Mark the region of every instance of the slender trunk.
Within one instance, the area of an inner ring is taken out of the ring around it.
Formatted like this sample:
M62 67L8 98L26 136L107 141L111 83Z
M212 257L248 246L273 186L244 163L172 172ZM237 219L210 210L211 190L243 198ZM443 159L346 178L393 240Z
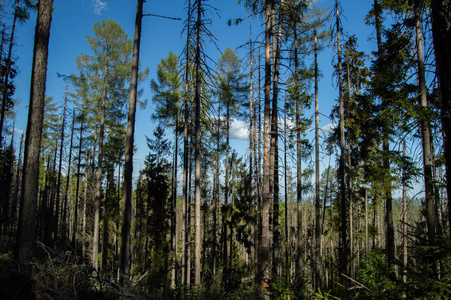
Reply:
M278 83L279 79L280 63L281 40L282 32L282 22L283 0L280 3L279 11L278 30L277 29L275 56L274 62L273 87L272 118L271 129L271 141L272 157L274 166L273 173L273 212L272 216L273 234L272 272L276 277L278 274L278 269L279 264L278 260L280 249L279 241L280 239L279 216L279 196L280 191L279 184L279 158L278 154L279 150L278 141L279 136L278 131L278 100L279 90Z
M402 230L403 234L402 237L403 243L402 241L403 249L403 272L402 279L404 284L408 283L407 282L407 271L408 255L408 251L407 224L407 209L406 186L406 172L403 168L402 173L402 222L403 222L402 226ZM405 141L403 141L403 157L405 154Z
M188 163L189 155L188 132L189 106L188 102L189 98L189 72L190 50L190 30L186 30L188 31L187 38L185 76L185 90L184 113L184 146L183 169L183 187L182 220L182 229L181 227L182 237L183 241L181 250L182 254L182 280L183 284L188 284L187 279L187 275L189 272L189 267L187 263L187 253L188 249L187 245L188 241L187 213L188 197ZM192 1L188 0L188 5L187 28L190 28L191 16L191 2Z
M59 227L60 219L60 192L61 180L62 162L64 147L64 141L65 129L66 117L67 101L68 85L66 81L66 87L64 103L62 120L61 133L61 140L59 153L60 153L59 159L58 170L58 174L55 204L54 226L53 228L54 240L58 240L58 234L60 226ZM61 212L62 214L62 207Z
M318 87L318 79L319 75L318 66L318 58L317 31L315 27L314 32L314 65L315 77L314 82L315 104L315 225L316 223L315 232L315 280L316 278L315 285L316 289L322 290L323 284L323 273L321 251L321 231L322 233L321 224L321 214L320 191L320 182L319 139L319 128Z
M287 131L288 133L287 118L287 111L288 109L287 98L285 95L284 123L284 188L284 193L285 209L284 207L285 217L284 227L285 233L285 271L286 285L289 289L290 279L290 275L289 252L289 243L288 210L289 209L288 205L288 183L287 172L288 168L287 161L288 163L287 156L288 151L287 142L288 138Z
M369 227L368 216L368 191L366 187L364 191L365 195L365 249L366 261L368 261L369 253L369 230L368 225Z
M76 191L74 209L74 215L72 227L72 246L75 252L76 254L77 252L76 238L77 232L78 215L79 193L80 177L81 159L81 155L82 151L81 150L83 138L83 121L81 121L80 128L80 133L78 151L77 177L76 184ZM87 157L85 157L85 164L87 164ZM85 168L87 167L86 165Z
M350 173L347 177L348 179L348 187L349 191L348 195L349 199L349 235L350 253L350 257L353 258L354 256L354 224L353 201L353 179ZM346 50L346 56L347 78L347 90L348 94L346 108L348 112L350 111L351 91L350 67L350 63L348 50ZM348 134L347 153L348 157L348 168L350 169L352 168L351 153L351 136L352 135ZM352 258L350 262L351 272L351 278L355 278L355 262Z
M120 269L121 277L125 277L129 275L130 269L130 231L131 223L132 197L133 156L134 136L138 80L139 56L142 17L143 11L143 4L144 0L137 0L137 5L135 22L135 26L132 61L131 72L129 103L128 117L126 137L124 176L124 190L122 200L123 206L122 217L121 240L120 263Z
M263 186L262 209L261 213L262 231L261 240L259 244L260 259L259 266L259 274L261 287L264 293L266 294L268 286L269 275L270 227L269 228L271 193L270 184L271 168L269 164L270 162L270 126L271 112L270 108L271 102L271 52L271 0L265 0L265 69L264 104L264 122L263 143L264 147L263 154Z
M344 121L344 109L343 86L341 54L341 34L340 15L338 3L338 0L335 1L336 17L337 43L338 59L339 94L339 100L340 120L339 124L340 140L340 157L339 170L340 192L340 215L341 219L340 232L340 240L341 244L340 251L340 273L344 275L348 275L347 268L347 259L348 255L347 246L347 218L346 183L345 174L346 162L345 158L346 154ZM341 275L340 278L340 283L341 281L346 289L346 282Z
M35 36L31 82L30 100L25 148L22 188L22 193L20 203L20 211L16 243L14 251L14 257L17 262L24 267L23 272L29 275L31 274L31 264L25 265L24 264L31 261L35 249L36 227L38 192L39 168L39 162L42 130L44 114L44 106L48 53L48 48L53 7L53 0L40 0L39 2Z
M200 262L201 258L201 227L200 221L201 217L200 206L200 165L201 155L200 151L201 143L201 87L202 83L201 74L201 37L202 15L202 4L201 0L197 0L197 22L196 26L197 34L196 41L197 39L195 64L196 68L196 78L195 101L195 203L194 207L195 211L194 213L195 217L195 239L194 262L194 285L200 285L201 281L201 266Z
M108 250L110 249L109 240L109 222L110 216L109 211L110 207L109 206L109 202L111 201L109 192L111 180L111 169L115 169L108 165L107 169L106 180L106 186L104 199L103 204L103 210L102 243L102 253L101 270L106 271L108 266Z
M75 115L75 109L73 112L71 134L69 152L69 159L67 169L67 175L65 191L65 195L63 213L63 233L62 231L63 246L66 247L66 239L68 234L67 229L67 222L68 224L67 215L67 207L68 199L70 194L69 187L70 182L71 166L72 159L73 137L74 133Z
M176 278L177 256L177 234L176 236L177 228L177 186L178 178L177 174L178 166L178 145L179 133L178 129L179 121L179 114L178 110L179 104L177 101L177 110L175 126L175 132L174 155L173 169L172 194L171 231L171 244L172 260L171 283L171 288L175 288L177 283Z
M94 211L94 230L92 246L92 255L91 260L93 268L98 269L98 262L99 242L99 238L100 208L100 204L102 193L102 171L103 155L105 123L106 106L107 90L107 86L108 64L104 66L103 88L101 100L101 113L99 135L99 147L97 163L96 186L95 194Z
M88 171L89 170L88 165L88 160L89 162L88 155L88 147L86 147L85 154L86 159L85 166L85 178L84 187L83 208L82 229L82 260L85 261L86 255L86 227L87 207L87 203L88 183L89 179L88 176L90 175ZM94 149L93 154L95 151L95 147L94 145Z
M428 111L427 92L425 73L423 43L420 14L419 8L417 2L414 2L416 33L417 59L418 67L418 76L420 100L420 104L423 114L420 118L422 137L423 155L424 177L426 209L428 235L428 239L431 241L435 236L437 226L434 205L434 186L432 170L431 132L430 125L430 120Z
M302 167L301 138L300 128L301 126L300 121L301 111L301 107L300 100L297 95L295 107L296 113L295 121L296 125L296 154L297 174L296 178L297 180L296 184L297 188L297 235L296 239L297 243L297 256L296 273L302 276L304 266L303 255L304 249L303 245L302 206ZM297 34L297 30L294 30L294 39L295 43L294 52L295 80L295 84L298 85L299 83L299 72L298 51Z

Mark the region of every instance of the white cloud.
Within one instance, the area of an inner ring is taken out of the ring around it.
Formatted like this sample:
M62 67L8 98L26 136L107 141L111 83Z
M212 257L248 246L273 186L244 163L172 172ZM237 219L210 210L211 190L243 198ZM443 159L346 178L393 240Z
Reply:
M326 125L321 128L321 132L322 131L325 133L327 133L331 131L336 129L338 126L338 124L337 124L330 123Z
M235 139L247 140L249 137L249 133L248 128L249 124L243 121L232 119L230 126L230 138Z
M93 12L98 15L101 15L102 11L107 10L108 5L106 1L98 0L91 0L91 7L93 8Z

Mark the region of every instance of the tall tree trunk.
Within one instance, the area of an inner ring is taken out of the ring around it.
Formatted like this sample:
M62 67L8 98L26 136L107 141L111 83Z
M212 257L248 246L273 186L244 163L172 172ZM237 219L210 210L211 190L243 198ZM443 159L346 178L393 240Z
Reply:
M315 225L316 223L315 230L315 285L316 289L322 290L323 284L323 273L321 251L321 214L320 191L320 181L319 138L319 129L318 86L318 79L319 75L318 64L318 46L317 31L315 27L314 32L314 73L315 71L314 80L315 108Z
M295 105L296 115L295 119L296 127L296 154L297 174L296 178L297 194L297 235L296 239L297 245L297 254L296 273L302 276L303 271L304 267L304 260L303 255L304 251L302 223L302 160L301 137L300 129L301 127L300 121L301 111L301 107L300 100L297 96ZM299 73L298 50L296 23L295 22L294 39L295 43L294 50L295 81L295 85L299 85Z
M35 34L32 74L31 81L30 101L25 146L22 192L20 204L20 211L18 229L16 243L14 251L14 258L23 267L22 271L27 274L31 275L31 265L25 263L30 262L34 253L36 233L35 226L37 215L38 185L39 173L39 161L44 111L44 106L48 52L48 48L53 6L53 0L39 0L38 13Z
M407 229L407 210L406 187L406 172L403 168L402 173L402 222L403 222L402 226L402 230L403 234L402 234L403 256L403 266L402 279L404 284L408 283L407 282L407 274L408 252L408 247L407 242L408 244ZM405 154L405 141L403 141L403 157Z
M271 168L269 164L270 162L270 131L271 111L270 107L271 103L271 24L271 0L265 0L265 66L264 107L264 122L263 143L264 147L263 154L263 178L262 209L261 213L262 231L261 240L259 244L260 259L259 264L259 274L261 287L265 295L268 287L269 273L270 229L269 225L270 215L271 190L270 187L270 175Z
M53 229L54 239L58 241L58 235L60 227L59 225L60 219L60 194L61 180L62 162L64 147L64 141L65 129L66 119L67 101L68 85L66 81L66 85L64 103L62 120L61 131L61 141L59 153L60 153L59 159L58 170L58 174L55 204L54 226ZM62 213L62 206L61 211Z
M76 238L77 234L78 214L79 194L80 177L81 159L81 155L82 151L81 151L83 139L83 120L81 120L80 125L80 133L78 151L77 175L76 186L76 191L74 209L74 215L72 227L72 246L75 252L76 254L77 252ZM86 156L85 159L85 168L87 168L87 162L88 164L87 158ZM86 177L85 180L87 179Z
M420 118L422 137L423 155L424 177L426 208L427 225L428 233L428 239L432 240L435 236L437 224L436 223L434 204L434 186L432 168L431 134L430 123L430 119L428 111L427 92L425 73L423 43L423 38L421 26L420 11L419 4L415 1L414 3L416 43L417 49L417 57L418 71L417 75L419 84L420 104L422 111Z
M86 255L86 232L87 206L88 183L89 176L90 175L88 169L89 171L88 162L89 161L88 156L89 152L88 151L88 147L86 147L85 154L86 159L85 166L85 176L84 189L83 204L83 208L82 229L82 260L85 261ZM95 147L94 145L94 149L93 154L95 151Z
M202 4L201 0L197 0L197 21L196 28L197 32L196 43L196 55L195 59L196 75L195 104L195 202L195 233L194 266L194 285L200 285L201 281L201 263L200 265L201 257L201 226L200 221L201 217L200 204L200 165L201 155L200 151L201 143L201 121L200 123L201 115L201 87L202 83L201 74L201 37L202 15Z
M99 234L100 212L100 204L102 193L102 171L103 155L105 123L106 106L107 90L107 86L108 64L106 64L104 70L103 84L103 88L101 100L101 114L99 134L99 147L97 163L96 186L95 192L94 211L94 230L92 246L92 255L91 260L93 268L98 269L98 263L99 241Z
M71 131L71 134L69 152L69 159L67 169L67 177L65 191L64 205L63 212L63 230L62 234L63 246L66 247L66 239L68 234L67 229L67 222L68 224L67 215L67 207L68 199L70 195L69 187L70 183L71 167L72 158L73 138L74 133L75 115L75 109L73 112Z
M122 199L123 207L122 217L121 238L120 265L121 279L129 275L130 267L130 233L131 223L132 197L133 157L134 136L135 124L136 106L137 96L139 56L141 33L141 29L143 10L143 4L144 0L137 0L137 5L135 22L135 26L132 61L130 88L129 105L126 138L125 156L124 177L124 190Z
M340 14L339 9L338 0L335 1L336 17L337 43L338 59L339 94L339 104L340 122L339 126L340 138L340 156L339 171L340 193L340 216L341 220L340 231L340 240L341 244L340 251L340 275L348 275L347 268L347 261L348 257L347 244L347 222L346 175L346 153L345 138L344 115L344 108L343 85L342 70L341 35ZM346 282L343 276L340 276L340 280L346 289Z
M278 274L278 270L279 264L278 260L280 249L279 241L280 239L279 216L279 196L280 191L279 184L279 158L278 154L279 150L278 141L279 136L278 131L278 103L279 89L278 85L280 68L280 58L282 29L283 7L283 0L280 1L278 27L276 38L276 45L274 62L273 87L272 115L271 130L271 144L273 164L274 165L273 174L273 212L272 216L273 234L272 272L276 277Z
M179 104L177 101L177 112L175 126L175 134L174 157L173 165L172 196L171 221L171 246L172 260L171 283L171 288L175 288L176 284L177 284L176 280L177 254L177 234L176 236L177 228L177 188L178 178L177 174L178 166L178 147L179 133L178 129L179 125Z
M349 192L348 190L349 206L349 235L350 255L351 259L350 264L351 274L350 272L351 278L355 278L355 262L353 258L354 256L354 223L353 200L354 187L353 184L353 177L350 173L347 177L348 181L348 186ZM347 87L348 97L346 105L346 109L349 113L350 109L350 103L352 94L351 91L350 63L348 50L346 50L346 56L347 78ZM348 168L350 169L352 168L351 153L351 136L352 135L348 134L347 150L347 154Z
M451 0L432 0L432 28L436 60L437 74L438 74L441 100L441 109L442 127L444 131L444 145L445 150L444 151L446 163L446 177L448 198L451 194L451 16L449 12L451 9ZM451 213L448 213L449 221L449 231L451 236ZM448 211L451 211L451 201L448 201Z
M183 169L183 187L182 220L182 229L181 227L182 237L183 241L181 250L182 254L182 278L183 284L187 284L187 273L189 272L189 268L187 264L187 248L188 238L187 215L188 193L188 166L189 154L188 131L189 121L188 123L189 115L189 78L190 44L190 30L186 30L188 31L187 38L185 76L185 90L184 113L184 146ZM191 2L192 1L188 0L188 5L187 28L190 28L191 16Z

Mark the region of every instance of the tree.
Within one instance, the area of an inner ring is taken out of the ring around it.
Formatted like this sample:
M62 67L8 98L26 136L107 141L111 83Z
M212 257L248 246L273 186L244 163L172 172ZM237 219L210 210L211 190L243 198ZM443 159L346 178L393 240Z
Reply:
M141 29L143 9L143 0L138 0L136 13L132 63L131 71L130 91L127 130L126 139L125 158L124 183L124 191L122 200L123 204L121 239L120 264L120 269L121 277L129 274L129 253L130 238L132 189L133 161L134 132L135 126L135 121L137 94L138 79L139 57L141 34Z
M38 8L38 14L36 26L34 47L30 97L30 101L25 148L22 188L22 193L20 201L20 212L14 256L18 263L23 266L23 272L29 276L31 273L31 265L23 265L25 263L29 262L34 253L36 233L35 228L35 224L37 216L37 207L39 168L39 161L44 110L44 106L48 52L48 48L53 7L53 0L40 0Z
M171 251L176 251L176 207L177 185L178 153L178 143L180 130L179 126L180 112L179 103L181 99L181 82L178 57L171 51L166 59L162 59L157 66L157 78L158 82L152 79L151 82L151 88L154 93L152 99L156 106L156 111L152 116L153 119L157 119L161 122L165 122L169 126L174 128L175 137L174 150L175 148L174 154L172 200L171 236ZM173 272L173 283L175 283L175 271L176 253L173 253L173 263L174 267Z
M123 99L127 91L125 88L125 82L129 78L130 70L130 56L132 45L127 35L122 28L116 21L110 20L103 20L94 25L93 29L94 33L94 37L88 37L88 42L90 47L94 53L93 55L83 55L79 57L77 62L79 69L88 71L88 78L90 88L97 91L97 95L95 99L98 103L97 107L100 108L99 133L99 145L97 163L94 224L92 263L93 267L97 269L98 261L97 257L99 246L100 203L102 195L102 169L104 150L104 144L106 117L107 110L111 113L111 108L118 109L122 107L118 101Z
M242 103L247 92L247 86L245 82L245 75L241 73L241 61L232 49L226 47L226 49L219 59L217 73L218 87L217 92L220 104L220 106L225 106L226 113L225 118L225 130L226 138L225 151L226 159L225 157L224 205L227 206L230 192L229 187L229 150L230 130L231 122L233 122L233 118L237 116L240 107L240 103ZM227 270L227 253L229 252L227 246L227 222L228 216L223 216L223 224L224 240L223 259L224 269ZM228 273L226 273L226 279Z

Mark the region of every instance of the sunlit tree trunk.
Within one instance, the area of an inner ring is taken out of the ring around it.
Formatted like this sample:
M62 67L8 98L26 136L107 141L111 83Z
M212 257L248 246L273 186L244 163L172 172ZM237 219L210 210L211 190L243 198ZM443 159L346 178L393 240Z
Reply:
M264 104L263 159L263 178L262 209L261 214L262 230L261 241L259 245L260 258L259 265L260 284L262 289L265 293L267 292L269 276L270 230L269 224L270 218L270 205L272 196L270 188L270 178L271 174L270 159L270 144L271 98L271 25L271 0L265 0L265 63Z
M424 59L423 42L423 38L421 26L420 11L419 5L415 0L414 4L415 22L415 32L417 52L417 57L418 73L417 73L419 88L420 105L423 113L420 117L421 129L422 137L423 155L424 177L426 208L428 235L429 240L433 239L435 235L437 226L434 203L434 186L432 168L431 132L430 125L430 119L428 111L427 91L425 73Z
M194 213L195 219L194 264L194 285L200 285L201 281L201 276L200 278L201 270L201 224L200 197L200 165L201 155L200 151L201 143L201 86L202 82L201 75L201 42L202 4L201 0L197 0L197 23L196 28L197 32L196 43L197 41L195 63L196 73L195 104L195 188Z

